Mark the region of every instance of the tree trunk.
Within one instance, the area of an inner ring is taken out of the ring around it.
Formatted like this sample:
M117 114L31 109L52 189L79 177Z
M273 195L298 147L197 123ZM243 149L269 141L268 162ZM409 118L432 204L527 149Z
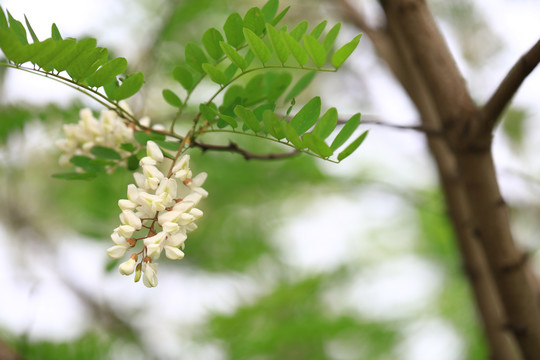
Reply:
M523 255L518 251L511 234L507 208L500 194L491 153L492 128L507 102L523 80L536 65L540 57L540 45L531 49L535 56L525 58L512 69L521 75L503 83L483 110L479 108L473 102L462 77L424 1L420 0L379 0L386 15L386 26L381 29L375 29L367 25L360 14L345 0L340 1L347 8L346 14L371 38L378 53L388 64L417 107L424 127L429 129L428 144L437 166L448 208L465 268L469 279L489 346L492 359L518 359L520 352L524 359L540 359L540 316L535 293L527 277L527 271Z

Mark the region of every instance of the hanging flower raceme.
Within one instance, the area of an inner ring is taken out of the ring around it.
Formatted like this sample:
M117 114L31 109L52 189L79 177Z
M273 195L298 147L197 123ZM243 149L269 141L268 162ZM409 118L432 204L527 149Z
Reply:
M172 165L166 176L160 169L169 161L165 159L161 150L155 142L147 141L147 156L140 159L141 171L134 173L135 184L128 185L127 198L119 200L118 204L121 210L120 219L121 225L114 230L111 236L114 245L107 250L108 255L115 260L123 257L127 251L142 243L142 250L138 247L128 260L119 265L119 272L124 275L132 275L135 271L135 282L143 276L143 283L148 287L154 287L158 284L157 275L157 266L155 262L164 253L167 258L174 260L183 258L184 243L187 238L187 234L197 228L195 221L204 215L202 211L196 207L202 199L207 197L208 193L202 186L208 174L201 173L194 177L189 167L189 155L185 155Z
M100 116L97 120L90 109L86 108L80 111L80 119L78 123L74 124L66 124L62 127L67 138L58 140L56 144L62 154L58 162L62 165L67 165L72 157L76 155L86 156L91 158L95 158L91 151L96 146L101 146L115 150L121 157L124 160L133 154L120 147L124 144L131 144L137 147L139 146L134 137L134 130L133 126L127 125L124 121L115 111L109 110L103 110ZM143 118L139 122L148 127L151 121L147 118ZM130 114L130 111L126 104L120 103L121 108Z

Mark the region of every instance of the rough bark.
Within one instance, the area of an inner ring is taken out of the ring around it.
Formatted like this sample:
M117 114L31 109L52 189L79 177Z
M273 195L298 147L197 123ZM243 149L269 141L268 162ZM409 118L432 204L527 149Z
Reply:
M519 352L527 359L540 358L538 336L540 328L540 319L534 292L527 280L523 259L518 252L511 235L506 208L499 191L490 150L492 125L523 80L538 63L540 44L536 45L518 61L482 111L473 102L457 67L424 2L420 0L380 0L387 21L385 29L373 29L367 25L360 14L345 0L340 0L346 8L346 14L371 38L378 53L387 63L415 104L425 127L440 129L442 136L428 136L428 144L436 162L450 215L465 268L471 284L490 350L492 359L515 359L519 356L515 340L519 345Z
M381 0L388 23L395 26L413 59L413 65L427 88L443 126L444 136L456 159L458 170L458 180L463 182L465 193L465 200L471 211L471 228L481 244L503 305L508 326L517 341L521 353L525 359L540 359L540 313L533 289L528 281L523 259L515 244L511 234L507 208L501 196L491 154L491 129L486 126L487 119L481 117L481 113L472 100L464 81L424 1L418 0ZM450 203L453 194L446 193Z

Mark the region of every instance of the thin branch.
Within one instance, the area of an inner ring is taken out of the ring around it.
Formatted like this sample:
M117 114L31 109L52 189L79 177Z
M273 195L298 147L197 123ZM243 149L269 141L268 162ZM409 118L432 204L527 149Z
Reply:
M433 135L435 136L443 134L441 131L424 125L403 125L390 123L379 119L374 116L366 115L362 115L362 124L370 124L375 125L397 129L406 130L412 130L422 132L428 135ZM343 125L349 120L342 119L338 119L338 125Z
M246 160L256 159L257 160L272 160L289 158L295 156L300 152L297 150L283 153L261 154L255 154L248 151L239 147L236 143L230 141L229 145L218 145L210 144L199 142L194 142L193 145L199 147L204 151L210 150L215 151L222 151L238 153L242 155Z
M528 75L533 71L540 61L540 39L536 43L528 52L521 56L511 69L482 109L482 117L486 123L488 129L491 131L495 125L497 120L506 106L510 101Z

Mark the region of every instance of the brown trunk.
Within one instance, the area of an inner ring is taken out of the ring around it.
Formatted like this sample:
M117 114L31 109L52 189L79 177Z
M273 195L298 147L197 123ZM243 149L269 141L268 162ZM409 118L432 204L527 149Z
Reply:
M386 14L387 23L385 29L375 29L367 26L363 19L346 0L340 0L347 8L346 13L372 40L379 54L388 64L415 104L427 129L440 129L440 136L428 136L428 144L436 162L450 215L462 257L473 291L493 359L518 359L520 352L525 359L540 359L540 312L537 306L535 294L528 280L523 258L517 249L511 235L507 209L501 197L491 155L491 129L501 111L482 111L476 107L469 94L464 81L424 1L420 0L379 0ZM521 62L528 66L516 66L517 70L525 69L521 79L512 78L510 82L515 90L526 75L534 68L536 59L528 55ZM491 99L487 108L499 110L505 106ZM509 98L508 89L496 90L506 102ZM529 53L537 57L538 49L534 47Z

